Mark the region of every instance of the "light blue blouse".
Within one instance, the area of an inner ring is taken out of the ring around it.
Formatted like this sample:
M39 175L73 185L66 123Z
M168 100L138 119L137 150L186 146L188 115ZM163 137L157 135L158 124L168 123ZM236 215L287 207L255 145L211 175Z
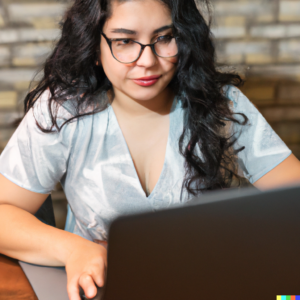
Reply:
M51 133L44 133L36 126L35 117L44 127L49 127L51 122L47 106L49 92L46 90L26 115L12 136L0 157L0 173L16 184L31 191L39 193L51 193L59 180L64 190L69 204L69 210L66 229L90 240L98 239L106 241L109 226L113 219L121 215L161 209L179 203L188 201L190 198L184 189L181 196L181 188L185 173L183 156L179 153L178 141L183 129L186 111L182 108L180 99L175 96L170 114L170 127L164 163L159 179L151 194L147 197L142 188L129 151L113 110L111 106L99 113L81 118L68 124L59 132L55 130ZM229 85L226 89L227 95L231 101L231 107L234 112L244 113L249 119L249 126L231 125L229 130L239 135L238 143L234 147L245 146L245 150L238 154L239 173L247 178L253 183L289 156L292 152L278 136L255 107L239 89ZM65 107L60 106L58 112L59 124L72 116L69 110Z

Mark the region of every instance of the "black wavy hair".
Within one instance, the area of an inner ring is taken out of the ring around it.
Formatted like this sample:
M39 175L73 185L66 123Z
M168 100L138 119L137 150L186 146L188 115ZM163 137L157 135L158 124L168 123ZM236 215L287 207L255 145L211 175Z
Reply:
M233 178L240 178L236 173L236 155L242 148L233 150L233 146L237 139L236 135L224 133L224 128L228 121L243 125L247 123L247 117L243 114L243 121L236 119L229 107L229 100L223 90L224 86L229 85L240 86L243 82L239 75L231 73L222 73L217 70L215 54L215 47L210 29L211 21L211 7L208 0L184 0L157 0L167 6L171 13L174 27L173 32L177 39L178 47L178 63L176 72L169 85L181 99L188 116L179 143L179 151L185 158L186 172L183 187L192 195L209 190L227 188L231 186ZM75 0L66 12L61 22L62 34L53 51L46 61L43 67L44 75L35 88L27 94L24 103L26 113L45 90L49 89L51 93L48 105L54 127L59 130L71 120L102 111L107 107L108 101L106 94L108 90L112 91L112 85L106 76L102 67L95 64L99 57L100 41L100 33L106 21L111 15L111 0ZM68 119L59 127L56 121L56 116L51 109L53 102L62 104L66 101L71 101L75 111L72 118ZM207 8L209 18L207 22L198 8L202 6ZM51 130L44 128L37 124L44 132L51 132ZM122 2L131 0L112 0ZM201 158L198 151L201 150Z

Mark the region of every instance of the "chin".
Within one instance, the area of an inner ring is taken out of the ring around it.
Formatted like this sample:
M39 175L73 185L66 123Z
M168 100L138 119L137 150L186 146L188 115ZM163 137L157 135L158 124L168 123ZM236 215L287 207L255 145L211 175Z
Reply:
M160 90L150 90L149 88L148 92L145 88L145 91L142 91L134 93L131 92L127 93L128 96L133 99L139 101L148 101L154 98L159 95L162 91Z
M140 94L136 93L138 94L128 94L128 96L134 100L139 101L149 101L156 97L159 93L154 93L153 95L153 93L145 95L146 94Z
M129 92L124 91L129 97L135 100L142 101L148 101L156 97L163 92L164 92L167 86L168 85L161 87L163 86L155 87L156 86L148 87L143 87L135 85L135 86L129 88L128 91ZM134 90L135 92L132 91Z

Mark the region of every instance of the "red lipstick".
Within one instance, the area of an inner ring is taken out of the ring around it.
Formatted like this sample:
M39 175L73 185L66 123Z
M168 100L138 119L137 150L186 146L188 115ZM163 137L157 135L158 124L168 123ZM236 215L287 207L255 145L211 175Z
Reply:
M158 81L161 76L162 75L152 75L154 76L143 77L135 79L132 80L137 84L141 86L150 86L154 84Z

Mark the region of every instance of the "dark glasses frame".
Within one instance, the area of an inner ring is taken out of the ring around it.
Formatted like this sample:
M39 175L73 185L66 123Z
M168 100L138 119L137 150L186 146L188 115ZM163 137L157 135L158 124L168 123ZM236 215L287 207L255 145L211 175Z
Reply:
M102 31L101 34L106 40L109 47L112 55L118 62L126 64L132 63L138 60L140 57L145 47L149 46L152 50L152 51L156 56L164 58L170 58L174 57L178 55L178 52L176 55L165 57L167 56L161 56L156 53L154 45L160 41L157 41L151 44L143 44L139 42L135 41L132 40L132 42L139 44L141 47L140 53L136 59L130 62L122 62L120 61L114 56L112 48L112 41L120 40L124 40L122 38L114 39L109 39ZM172 37L176 40L178 39L176 37Z

